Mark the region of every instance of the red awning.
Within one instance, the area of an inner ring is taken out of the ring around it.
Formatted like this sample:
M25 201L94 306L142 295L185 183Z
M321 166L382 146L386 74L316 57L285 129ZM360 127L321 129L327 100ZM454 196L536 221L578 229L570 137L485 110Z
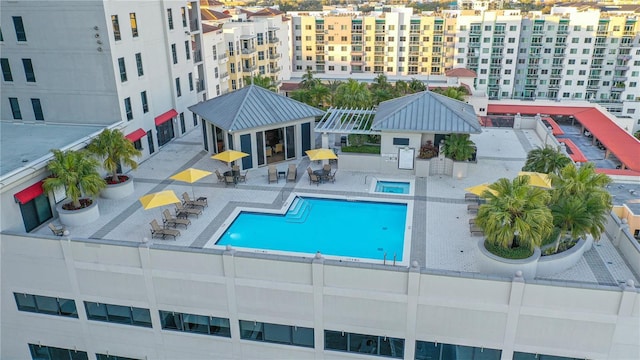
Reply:
M140 139L146 135L146 132L142 129L140 128L125 136L128 139L133 142L134 142Z
M160 125L170 120L174 117L178 115L177 111L174 109L172 109L156 117L155 118L155 122L156 126Z
M628 168L640 172L640 142L630 134L620 127L598 109L593 107L532 106L520 105L506 105L492 104L488 106L487 114L516 114L516 113L532 115L538 114L559 115L573 115L581 124Z
M42 186L43 182L40 181L15 194L14 195L15 199L21 204L25 204L44 193Z

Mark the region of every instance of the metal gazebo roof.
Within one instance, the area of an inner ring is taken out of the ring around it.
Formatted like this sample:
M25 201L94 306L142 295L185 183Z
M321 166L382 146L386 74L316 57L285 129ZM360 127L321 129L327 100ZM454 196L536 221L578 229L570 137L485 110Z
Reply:
M320 121L315 125L315 132L328 133L355 134L380 134L380 130L371 130L371 127L376 111L375 109L362 109L340 108L329 108Z

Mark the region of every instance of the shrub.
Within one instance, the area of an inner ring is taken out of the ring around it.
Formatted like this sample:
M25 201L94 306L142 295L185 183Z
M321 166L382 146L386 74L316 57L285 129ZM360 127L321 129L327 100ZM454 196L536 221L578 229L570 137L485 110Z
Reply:
M491 253L497 256L508 259L524 259L529 257L533 255L533 250L526 247L522 247L506 248L501 246L497 244L493 244L486 240L484 244L487 250Z
M425 144L421 146L419 153L418 158L423 159L428 159L439 156L438 155L438 149L437 147L433 145L432 141L428 140Z

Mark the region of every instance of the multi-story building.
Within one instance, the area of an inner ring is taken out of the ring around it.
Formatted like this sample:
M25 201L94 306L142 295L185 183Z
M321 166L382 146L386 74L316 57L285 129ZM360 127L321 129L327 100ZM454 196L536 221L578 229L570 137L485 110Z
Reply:
M196 102L198 74L194 74L194 54L192 50L192 37L199 33L197 26L198 2L168 1L122 2L45 2L35 6L28 2L2 2L2 36L1 40L2 94L1 119L40 124L115 125L133 140L146 157L175 137L184 133L197 124L197 120L186 108Z

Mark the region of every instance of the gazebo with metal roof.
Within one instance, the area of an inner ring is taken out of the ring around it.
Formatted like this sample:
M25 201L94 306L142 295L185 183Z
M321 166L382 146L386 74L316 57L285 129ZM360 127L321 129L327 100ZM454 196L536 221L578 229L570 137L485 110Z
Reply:
M214 154L229 149L238 150L251 155L241 160L243 170L265 165L275 162L303 157L305 151L313 148L315 136L313 124L316 118L325 115L323 111L255 85L251 85L235 91L194 105L188 108L203 119L203 140L207 151Z

